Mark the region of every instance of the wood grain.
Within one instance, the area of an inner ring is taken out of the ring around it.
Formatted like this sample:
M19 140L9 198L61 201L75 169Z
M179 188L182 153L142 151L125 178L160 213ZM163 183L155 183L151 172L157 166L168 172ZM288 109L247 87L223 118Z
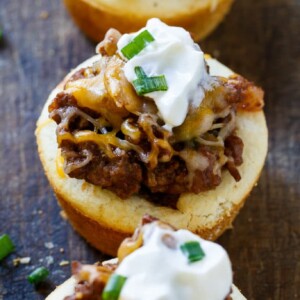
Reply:
M60 267L59 262L63 260L80 260L84 262L92 262L106 258L86 244L60 215L60 210L42 170L37 154L34 135L35 123L48 94L70 69L93 54L95 45L86 39L73 24L59 0L46 1L40 0L0 0L0 24L4 31L4 39L0 45L0 185L0 234L7 233L12 237L16 245L16 252L0 263L0 299L43 299L50 288L69 277L69 267ZM236 283L248 299L300 299L300 165L300 106L300 2L296 0L264 0L256 1L240 0L235 3L231 12L218 29L200 45L204 50L215 55L218 59L264 88L266 92L266 112L270 133L269 155L260 181L235 223L233 230L228 231L219 241L228 251L232 260ZM48 283L36 289L25 280L31 270L40 265L48 266L51 271ZM31 256L31 264L14 267L12 262L13 258ZM55 244L51 250L44 246L46 241ZM59 252L64 247L64 253Z

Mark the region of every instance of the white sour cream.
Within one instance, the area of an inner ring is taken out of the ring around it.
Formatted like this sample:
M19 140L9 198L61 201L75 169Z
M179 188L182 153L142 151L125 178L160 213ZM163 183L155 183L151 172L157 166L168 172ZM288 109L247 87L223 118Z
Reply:
M199 46L194 43L189 33L182 28L169 26L165 24L158 19L155 18L148 21L146 27L135 33L131 34L124 34L118 42L118 47L119 53L123 56L120 50L134 39L139 34L144 30L148 30L155 40L147 45L142 51L127 62L124 67L124 72L128 81L132 83L137 77L134 71L135 66L141 66L148 77L154 76L165 75L168 86L168 91L163 91L152 92L145 95L154 100L158 108L160 115L165 123L165 127L170 130L174 127L182 124L186 117L190 103L199 106L204 97L204 90L209 89L212 84L212 79L207 73L205 64L204 55Z
M231 263L225 250L217 244L202 239L186 230L173 231L159 227L156 222L144 226L143 231L144 235L144 245L125 258L117 268L116 273L128 277L121 291L120 299L133 300L180 300L184 299L195 300L224 300L230 291L232 283L232 276ZM206 256L201 261L190 263L180 249L180 245L190 241L198 241ZM171 236L177 241L177 245L174 250L168 247L162 241L162 237L166 234Z

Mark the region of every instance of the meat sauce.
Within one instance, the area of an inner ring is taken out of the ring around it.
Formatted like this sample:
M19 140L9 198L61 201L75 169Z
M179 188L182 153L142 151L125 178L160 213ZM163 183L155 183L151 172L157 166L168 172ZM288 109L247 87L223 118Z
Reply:
M222 181L222 171L227 169L237 182L242 179L237 168L242 164L243 142L236 132L235 116L237 111L260 111L263 106L263 91L239 75L234 75L228 78L216 78L216 89L207 93L199 108L191 107L184 123L170 132L163 127L163 122L158 115L156 106L150 98L138 96L122 74L123 61L118 57L115 45L120 35L117 31L110 30L105 39L98 47L102 55L101 61L75 72L65 85L64 90L57 95L49 106L50 117L57 123L57 140L64 162L64 172L71 177L81 179L112 191L120 197L125 199L136 193L145 194L159 204L174 206L174 200L182 193L187 192L198 193L216 188ZM97 91L92 94L88 81L93 80L92 87L97 87ZM88 100L91 105L83 106L84 100L88 98L89 92L91 96ZM168 202L163 199L173 199Z

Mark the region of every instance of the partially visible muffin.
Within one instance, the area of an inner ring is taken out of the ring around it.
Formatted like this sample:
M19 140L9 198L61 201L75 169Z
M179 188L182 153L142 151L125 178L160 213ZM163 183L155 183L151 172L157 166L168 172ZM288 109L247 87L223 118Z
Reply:
M229 10L234 0L166 0L162 1L152 0L148 1L136 0L125 1L119 0L63 0L66 6L76 23L86 34L90 38L98 42L102 40L108 28L115 28L124 33L136 31L145 25L147 20L154 17L159 18L167 24L182 27L191 32L196 41L204 38L213 31L222 20Z

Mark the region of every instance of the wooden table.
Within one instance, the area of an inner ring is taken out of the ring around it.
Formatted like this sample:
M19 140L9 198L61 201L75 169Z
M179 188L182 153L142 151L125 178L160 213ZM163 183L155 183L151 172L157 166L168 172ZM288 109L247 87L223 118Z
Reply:
M70 276L70 266L63 267L58 264L64 260L78 260L89 263L106 258L86 244L60 215L60 209L45 177L37 155L34 133L36 121L48 94L70 69L93 54L95 45L85 38L74 25L59 0L46 1L40 0L0 0L0 22L4 30L4 39L0 46L0 185L0 233L8 233L16 245L16 252L0 263L0 299L41 299L55 285ZM268 158L258 186L252 193L234 225L233 230L227 231L219 241L228 251L232 260L236 283L248 299L300 299L300 166L300 125L300 0L262 0L256 1L240 0L235 3L231 12L219 28L201 45L204 50L218 57L221 61L263 87L266 92L266 113L270 133ZM47 264L51 272L48 283L42 285L36 290L26 280L27 274L36 267ZM13 267L13 258L31 256L30 264Z

